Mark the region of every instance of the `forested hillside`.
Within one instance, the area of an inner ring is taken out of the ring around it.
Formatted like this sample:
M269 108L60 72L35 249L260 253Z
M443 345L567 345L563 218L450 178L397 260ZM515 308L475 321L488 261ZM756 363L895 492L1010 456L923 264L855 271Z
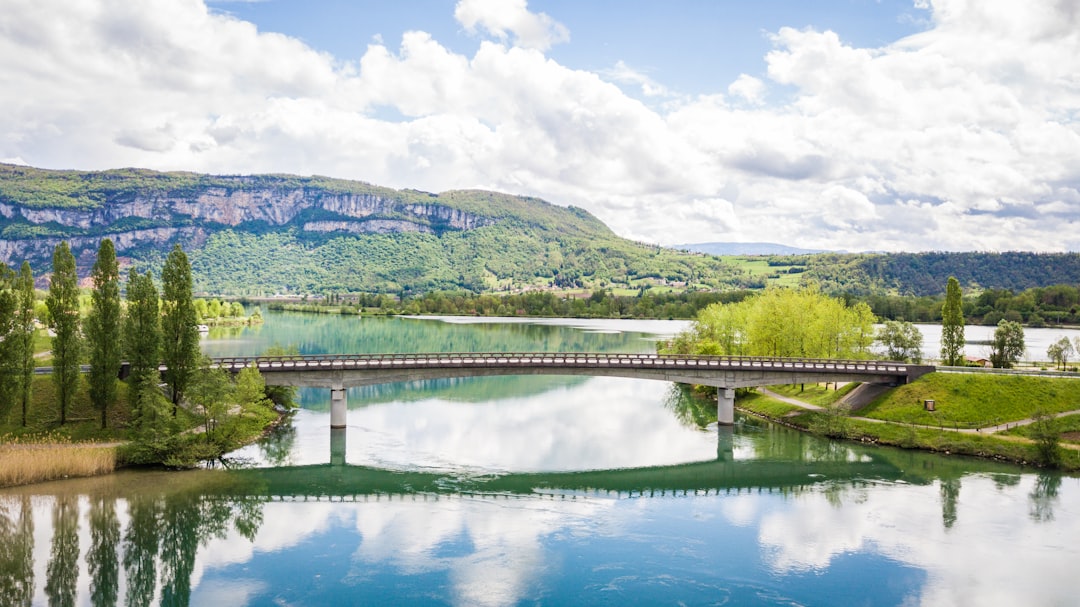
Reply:
M228 295L369 293L414 294L442 290L497 292L545 289L615 289L625 294L650 290L728 290L816 282L827 294L936 296L942 293L949 275L956 276L967 292L998 288L1016 291L1059 284L1080 285L1080 255L1025 253L932 253L779 255L723 258L648 245L620 238L584 209L554 205L539 199L473 190L433 193L385 188L357 181L285 175L223 176L130 169L91 172L47 170L0 164L0 261L14 267L28 259L43 286L54 246L65 239L76 256L81 277L87 276L101 237L113 238L121 264L157 270L174 242L182 242L194 268L197 291Z
M268 295L277 293L422 292L439 289L465 289L477 292L545 288L681 288L726 289L763 286L766 282L711 256L674 251L621 239L588 212L535 199L482 191L453 191L440 194L384 188L354 181L285 175L219 176L127 169L95 172L55 171L0 164L0 260L11 265L29 259L37 277L48 271L53 246L67 239L85 276L101 237L112 237L123 264L157 268L173 242L181 242L191 258L198 291L238 295Z
M827 292L846 293L862 295L888 293L903 295L928 296L943 294L949 276L955 276L966 290L1005 289L1016 291L1059 284L1080 284L1080 253L1057 254L1022 252L988 253L972 252L930 252L925 253L857 254L823 254L807 256L801 259L806 268L800 279L804 281L815 281ZM780 263L784 258L776 258L773 263Z

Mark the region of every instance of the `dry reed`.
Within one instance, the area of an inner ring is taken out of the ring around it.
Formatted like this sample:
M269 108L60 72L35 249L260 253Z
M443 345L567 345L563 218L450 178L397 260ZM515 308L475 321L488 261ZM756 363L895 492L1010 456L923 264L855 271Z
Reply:
M70 477L90 476L111 473L116 469L116 446L90 443L71 443L54 436L33 439L5 437L0 437L0 487L22 485Z

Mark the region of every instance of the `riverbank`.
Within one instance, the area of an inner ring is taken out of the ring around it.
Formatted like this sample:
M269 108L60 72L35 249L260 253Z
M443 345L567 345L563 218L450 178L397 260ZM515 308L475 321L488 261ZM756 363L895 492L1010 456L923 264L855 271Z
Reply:
M885 393L853 413L841 401L851 387L833 391L815 385L802 392L799 386L775 387L742 396L736 403L741 410L789 427L834 438L941 453L967 455L1032 466L1058 468L1068 471L1080 471L1080 432L1074 432L1080 421L1080 380L1027 377L1002 377L935 373ZM935 400L935 411L926 411L925 400Z
M36 376L25 427L21 422L21 411L12 406L0 411L0 487L35 483L65 478L109 474L123 467L145 465L162 465L178 468L197 467L201 461L214 460L231 451L255 442L288 416L288 412L279 412L266 403L232 407L225 418L216 420L209 435L206 431L205 418L201 411L180 407L175 417L169 417L169 431L154 441L141 440L128 429L130 414L127 383L117 381L117 401L108 411L106 428L101 428L101 414L90 405L86 382L81 382L67 411L65 424L59 425L60 414L54 385L50 377Z

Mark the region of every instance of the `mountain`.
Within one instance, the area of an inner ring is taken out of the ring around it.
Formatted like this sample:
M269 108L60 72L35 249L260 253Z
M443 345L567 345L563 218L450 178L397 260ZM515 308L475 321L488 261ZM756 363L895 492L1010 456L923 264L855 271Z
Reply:
M0 261L14 267L28 259L43 287L55 245L66 239L75 253L81 277L88 276L101 238L112 237L122 264L158 272L170 247L180 242L191 259L196 291L230 295L363 292L400 294L441 290L500 291L548 288L699 289L763 288L768 282L790 285L813 281L828 293L940 295L949 276L956 276L966 291L986 289L1021 290L1058 284L1080 285L1080 255L1073 253L813 253L765 243L705 243L714 252L763 255L760 259L727 261L707 254L679 251L622 239L586 210L551 204L540 199L471 189L438 193L392 189L355 181L286 175L225 176L129 169L90 172L45 170L0 163Z
M29 259L38 277L50 269L52 249L66 239L77 257L81 275L87 275L102 237L112 238L123 264L157 270L173 243L181 243L191 260L198 291L239 295L351 292L414 292L441 289L498 290L562 287L598 288L616 286L636 289L667 285L709 288L761 287L765 281L710 256L668 250L620 238L584 209L554 205L538 199L477 190L436 193L385 188L355 181L286 175L225 176L129 169L90 172L48 170L0 164L0 260L13 266Z
M703 253L713 255L755 255L759 256L774 255L797 255L823 253L828 251L817 249L804 249L775 243L757 242L710 242L706 243L695 243L671 245L671 249Z

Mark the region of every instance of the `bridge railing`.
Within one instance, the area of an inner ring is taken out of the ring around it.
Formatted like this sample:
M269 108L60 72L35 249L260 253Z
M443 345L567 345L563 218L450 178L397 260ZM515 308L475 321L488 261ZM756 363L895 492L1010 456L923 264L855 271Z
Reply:
M344 354L221 357L212 359L214 366L235 370L254 364L262 371L277 371L339 369L380 369L406 367L487 366L527 366L606 367L627 365L656 368L712 368L787 370L811 370L896 375L910 375L913 370L926 368L892 361L752 357L746 356L710 356L614 353L516 352L472 353L438 353Z

